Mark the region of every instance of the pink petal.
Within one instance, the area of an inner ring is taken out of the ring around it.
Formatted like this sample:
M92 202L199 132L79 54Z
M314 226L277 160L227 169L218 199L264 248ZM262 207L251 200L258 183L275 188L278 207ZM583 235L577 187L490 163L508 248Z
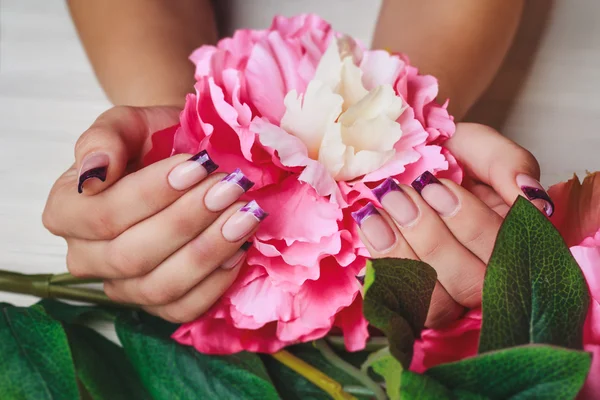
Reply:
M345 308L338 313L333 326L340 327L344 335L346 349L352 352L361 350L365 348L366 342L369 336L368 329L368 322L363 316L362 297L358 294L351 305Z
M478 345L481 326L481 309L468 311L467 315L446 328L438 330L430 329L424 330L421 334L421 338L415 342L413 359L410 368L412 372L422 373L429 368L441 364L460 360L477 354Z
M255 193L254 198L270 216L263 221L256 235L261 241L276 240L285 240L289 244L295 241L312 242L319 243L322 237L327 237L336 233L338 229L337 221L342 218L342 213L338 205L330 202L326 199L318 196L313 188L309 185L301 182L295 177L290 177L282 181L279 185L267 187Z

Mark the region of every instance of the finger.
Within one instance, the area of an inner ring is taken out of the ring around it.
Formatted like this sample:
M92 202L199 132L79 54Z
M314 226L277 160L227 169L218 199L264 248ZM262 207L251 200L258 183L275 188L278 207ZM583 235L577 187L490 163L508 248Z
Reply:
M382 199L384 209L393 219L399 230L419 259L431 265L437 272L439 281L454 300L463 306L471 308L479 305L481 300L481 290L485 269L485 265L473 254L459 243L439 216L423 199L413 188L406 186L390 185L393 180L386 180L384 184L374 189L375 196ZM372 238L363 230L369 241L379 240L379 233L375 231L371 233Z
M145 275L184 245L201 233L219 217L220 211L230 206L252 186L252 182L247 179L239 169L224 178L222 174L213 175L185 194L165 209L126 230L114 240L88 241L73 240L70 250L76 258L85 260L72 275L108 279L121 279Z
M129 162L139 158L147 139L152 133L177 123L179 110L174 107L156 107L140 108L119 106L111 109L102 114L79 139L75 147L75 156L76 160L74 168L77 172L77 190L88 195L94 195L106 189L124 175Z
M506 204L502 198L489 186L480 182L475 182L469 179L463 181L462 186L470 192L495 212L503 218L505 217L509 210L510 206Z
M119 302L132 303L144 305L162 305L170 303L181 297L205 278L217 268L228 268L236 264L246 253L241 247L255 231L260 223L267 216L253 200L245 206L240 208L243 203L238 203L231 207L225 212L210 226L196 238L187 244L146 275L135 278L108 281L105 285L107 295Z
M360 235L372 258L394 258L420 260L385 212L380 212L372 205L367 205L367 211L371 215L363 216L355 214L360 222L359 236ZM463 312L463 307L456 303L440 283L436 281L425 325L431 328L439 328L445 326L459 318ZM373 247L366 235L383 235L388 236L393 243L380 251Z
M444 144L464 167L475 177L482 182L490 186L504 199L505 203L511 205L519 195L527 198L550 217L554 210L553 202L539 182L540 171L538 162L531 153L489 127L477 124L464 123L458 125L456 134Z
M184 296L173 303L161 306L149 306L143 307L146 311L174 323L181 324L195 320L203 314L222 296L235 280L244 262L240 262L230 270L219 269L213 272L203 281L197 285Z
M93 196L80 196L70 189L70 185L57 182L57 187L52 193L46 206L44 223L49 230L57 235L92 240L108 240L113 239L135 224L161 211L183 195L187 190L203 180L218 168L204 150L193 157L183 154L177 155L150 165L126 176L106 190Z
M468 191L450 180L445 179L439 180L429 172L425 173L418 177L413 185L428 205L437 212L457 241L487 265L493 249L497 234L502 223L502 219L499 215Z

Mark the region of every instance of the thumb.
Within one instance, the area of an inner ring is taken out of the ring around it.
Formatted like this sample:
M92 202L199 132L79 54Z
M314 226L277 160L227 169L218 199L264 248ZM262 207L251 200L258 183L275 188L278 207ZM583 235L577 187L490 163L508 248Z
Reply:
M540 170L538 162L530 152L508 139L492 128L483 125L471 123L459 123L454 136L445 142L444 146L448 148L471 177L493 188L507 205L512 205L518 196L524 196L549 217L554 213L554 205L552 200L539 182Z
M139 159L149 136L154 132L175 124L179 121L179 109L175 107L146 107L142 108L119 106L111 109L100 115L90 128L81 135L75 147L75 167L78 172L78 192L87 195L94 195L108 188L125 174L129 163Z

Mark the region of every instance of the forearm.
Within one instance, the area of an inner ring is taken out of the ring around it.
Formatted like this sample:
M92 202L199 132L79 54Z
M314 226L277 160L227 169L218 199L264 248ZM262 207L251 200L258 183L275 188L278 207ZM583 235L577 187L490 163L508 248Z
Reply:
M437 77L440 83L440 101L450 98L450 110L457 119L461 119L481 95L494 78L511 44L520 20L524 0L383 0L382 6L373 42L373 48L382 48L407 54L412 64L418 67L422 73L431 74Z
M217 38L213 12L210 0L103 0L99 1L81 0L68 0L70 10L81 40L100 83L111 101L117 105L147 106L152 105L182 105L186 94L193 90L194 78L194 66L188 59L189 54L200 45L215 42Z

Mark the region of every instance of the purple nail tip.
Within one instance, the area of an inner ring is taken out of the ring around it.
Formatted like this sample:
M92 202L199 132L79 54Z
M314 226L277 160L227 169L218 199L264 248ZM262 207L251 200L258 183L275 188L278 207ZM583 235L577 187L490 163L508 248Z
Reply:
M239 212L248 212L250 213L260 221L264 220L269 214L261 208L255 200L252 200L239 210L241 211Z
M423 173L412 182L411 185L419 194L421 193L425 186L435 183L439 184L441 183L431 172L427 171Z
M254 186L254 182L253 182L244 175L242 171L238 168L224 178L223 177L222 182L231 182L238 185L242 188L245 193Z
M201 164L206 170L208 174L210 174L218 169L219 167L211 158L206 150L203 150L198 153L190 158L189 161L195 161Z
M83 172L79 178L78 187L78 193L82 194L83 190L83 186L86 181L90 179L98 179L103 182L107 181L106 180L107 172L107 166L93 168L85 172Z
M379 202L381 202L383 197L390 192L395 191L400 191L402 190L396 182L390 177L383 182L372 190L372 193L375 195Z
M534 187L526 186L522 186L521 189L527 198L531 201L539 199L544 201L544 211L548 217L552 216L554 212L554 204L552 200L546 192L542 189Z
M367 204L357 211L351 213L351 215L358 225L360 226L364 220L370 216L374 215L378 215L379 213L375 207L372 203Z

